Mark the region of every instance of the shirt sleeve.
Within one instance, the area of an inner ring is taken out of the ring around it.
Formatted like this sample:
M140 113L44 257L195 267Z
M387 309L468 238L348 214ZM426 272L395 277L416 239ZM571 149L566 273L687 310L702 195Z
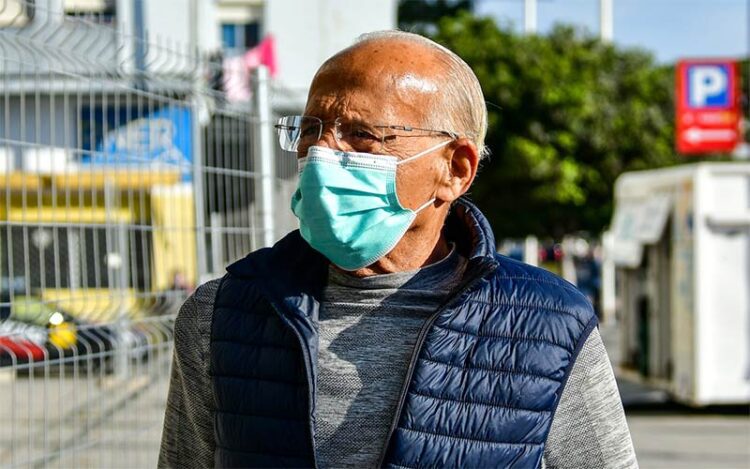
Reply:
M544 465L547 469L578 468L638 468L636 457L613 371L598 329L594 329L586 340L573 367L552 422L544 453Z
M174 353L158 464L159 468L212 467L215 446L213 424L213 394L209 372L209 353L211 320L214 300L219 280L214 280L199 287L182 305L175 321L174 332Z

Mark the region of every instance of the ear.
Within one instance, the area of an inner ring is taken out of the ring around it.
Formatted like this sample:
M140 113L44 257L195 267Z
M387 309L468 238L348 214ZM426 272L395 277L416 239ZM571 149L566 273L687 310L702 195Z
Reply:
M446 155L447 172L436 193L436 199L450 203L457 199L468 191L476 175L479 162L479 154L476 145L470 140L466 138L460 138L447 148Z

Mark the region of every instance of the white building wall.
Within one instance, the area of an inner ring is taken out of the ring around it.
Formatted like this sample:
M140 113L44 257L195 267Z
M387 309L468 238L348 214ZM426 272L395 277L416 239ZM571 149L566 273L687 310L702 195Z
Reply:
M359 0L355 2L351 0L272 0L265 3L263 34L272 33L275 37L279 73L277 78L278 84L286 88L306 95L306 91L318 67L329 57L338 51L352 44L355 38L366 32L396 28L397 6L396 0Z
M51 155L66 155L66 160L54 165L58 169L69 167L69 163L79 160L81 155L66 150L76 145L78 138L78 124L80 116L76 101L70 100L66 107L62 97L56 96L52 99L46 94L22 99L16 96L0 97L0 109L7 110L8 120L5 112L0 112L0 132L8 141L0 145L2 149L3 168L0 168L0 172L28 170L30 165L38 164L40 159L46 159L40 154Z
M212 51L220 48L219 24L216 13L216 8L213 1L195 0L145 0L143 4L143 26L147 41L152 44L146 60L151 71L177 71L172 69L178 67L187 67L187 61L178 62L173 57L168 60L159 57L159 53L165 55L167 50L179 51L182 55L196 45L203 51ZM117 0L117 19L119 32L123 35L120 46L121 61L122 67L128 70L134 68L134 53L133 38L136 33L135 20L135 13L132 0ZM158 70L166 68L171 70Z
M747 403L750 398L750 165L736 164L732 165L703 165L699 167L696 179L696 192L695 231L697 239L696 250L696 346L698 383L697 398L704 403L718 404L727 403Z

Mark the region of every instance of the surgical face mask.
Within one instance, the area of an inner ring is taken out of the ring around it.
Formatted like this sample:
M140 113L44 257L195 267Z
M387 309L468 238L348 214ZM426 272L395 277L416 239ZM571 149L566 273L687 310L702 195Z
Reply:
M345 270L352 271L371 265L392 250L404 235L419 212L434 202L434 197L415 210L404 208L398 200L396 189L396 170L399 165L407 163L447 145L451 141L446 141L401 161L395 156L338 151L326 147L312 146L308 151L307 156L298 160L300 176L297 190L292 197L291 208L299 220L301 235L311 246L329 259L332 263Z

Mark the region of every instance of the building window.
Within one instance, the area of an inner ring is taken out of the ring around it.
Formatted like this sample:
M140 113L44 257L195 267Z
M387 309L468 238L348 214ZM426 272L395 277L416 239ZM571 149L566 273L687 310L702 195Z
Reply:
M63 4L66 16L71 17L79 17L84 18L88 21L92 21L102 24L114 24L116 13L116 5L114 0L64 0Z
M237 25L233 24L222 24L221 28L222 32L222 47L225 49L233 49L237 47Z
M240 52L251 48L258 44L260 32L259 24L255 22L238 24L236 23L223 23L221 26L222 42L222 46L224 50L229 52L238 51Z

